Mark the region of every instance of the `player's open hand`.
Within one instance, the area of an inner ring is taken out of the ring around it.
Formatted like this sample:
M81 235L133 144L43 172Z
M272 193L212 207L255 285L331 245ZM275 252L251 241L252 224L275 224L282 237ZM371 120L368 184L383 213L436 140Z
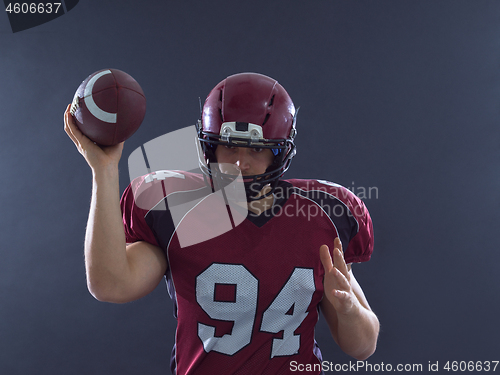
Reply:
M334 242L333 261L327 245L322 245L320 248L320 258L325 271L324 282L324 295L334 307L338 314L349 314L357 304L358 300L352 289L350 279L350 275L348 267L343 256L341 240L337 237Z
M113 146L101 147L95 143L81 132L75 122L73 117L70 112L70 106L69 104L64 114L64 127L65 131L74 143L80 153L83 155L87 162L93 169L102 166L113 165L117 166L122 154L123 146L123 142Z

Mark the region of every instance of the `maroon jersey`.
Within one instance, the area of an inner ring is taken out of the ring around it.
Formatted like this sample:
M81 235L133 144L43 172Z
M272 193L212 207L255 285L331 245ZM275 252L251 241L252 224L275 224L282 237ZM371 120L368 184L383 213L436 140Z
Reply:
M168 266L166 276L168 291L174 303L177 321L176 343L171 364L173 374L287 374L292 372L290 362L320 367L321 355L314 338L314 329L319 317L319 304L323 297L323 280L324 272L319 255L319 247L325 243L333 250L334 238L339 237L342 241L346 263L369 261L373 248L373 229L369 214L362 201L346 188L328 182L315 180L281 180L275 192L275 201L272 208L257 216L236 205L227 205L224 196L207 188L202 175L181 172L161 171L134 180L125 191L121 200L127 242L146 241L161 247L167 256Z

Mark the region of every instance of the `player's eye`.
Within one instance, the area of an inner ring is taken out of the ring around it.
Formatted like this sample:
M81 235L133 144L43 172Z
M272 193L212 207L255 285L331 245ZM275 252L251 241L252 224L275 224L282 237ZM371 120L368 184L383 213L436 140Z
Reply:
M261 148L253 148L253 151L257 153L259 153L263 151L265 149Z

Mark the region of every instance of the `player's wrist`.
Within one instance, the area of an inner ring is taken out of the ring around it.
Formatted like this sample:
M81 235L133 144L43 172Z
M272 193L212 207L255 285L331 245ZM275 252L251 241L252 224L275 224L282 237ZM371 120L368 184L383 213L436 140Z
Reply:
M101 164L91 165L92 174L94 182L101 182L113 180L117 180L119 177L118 163L103 163Z

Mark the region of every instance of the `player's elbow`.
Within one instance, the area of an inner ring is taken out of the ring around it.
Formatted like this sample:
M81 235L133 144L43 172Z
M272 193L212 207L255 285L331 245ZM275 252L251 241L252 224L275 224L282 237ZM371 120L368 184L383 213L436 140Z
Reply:
M374 354L376 350L378 338L379 328L378 320L376 320L377 324L373 328L372 330L368 329L363 338L358 341L357 345L351 346L349 351L345 351L354 358L361 361L365 360Z
M373 355L376 350L376 342L369 342L366 341L358 343L357 345L351 345L347 346L341 344L339 345L343 352L350 356L359 361L363 361L367 359L372 355Z
M124 298L118 293L116 289L109 286L103 283L101 283L95 280L87 279L87 287L90 294L97 300L101 302L115 303L119 304L120 303L130 302Z
M365 360L374 354L376 350L380 327L378 319L374 314L370 314L373 318L369 320L369 324L365 325L362 330L358 331L358 335L347 335L347 340L345 335L339 338L339 346L345 353L358 360L361 361Z
M376 344L375 344L372 346L364 348L364 350L357 353L353 353L351 356L357 360L359 361L363 361L367 359L376 352Z
M109 294L103 287L98 285L98 283L94 282L89 279L88 281L87 279L87 288L90 294L97 300L101 302L111 302L111 299Z

